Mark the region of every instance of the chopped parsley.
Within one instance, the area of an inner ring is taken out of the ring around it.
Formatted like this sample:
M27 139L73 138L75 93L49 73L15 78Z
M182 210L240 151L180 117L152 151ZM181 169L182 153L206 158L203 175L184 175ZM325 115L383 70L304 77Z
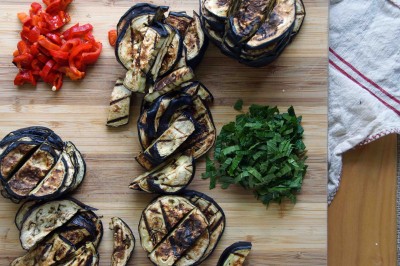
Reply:
M206 171L203 175L204 179L210 178L210 189L215 188L218 182L224 190L232 184L238 184L253 191L257 199L268 205L271 201L280 203L283 199L287 198L294 202L296 201L296 193L300 191L307 167L305 163L306 157L306 148L303 142L303 128L301 124L301 116L297 117L293 107L289 108L287 113L280 114L277 107L251 105L248 113L236 116L236 121L224 125L217 139L214 154L214 161L207 157L206 166Z

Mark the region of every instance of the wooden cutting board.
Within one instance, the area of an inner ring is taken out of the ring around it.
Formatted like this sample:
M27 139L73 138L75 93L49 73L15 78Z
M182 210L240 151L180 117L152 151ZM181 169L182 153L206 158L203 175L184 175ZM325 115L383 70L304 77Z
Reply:
M214 46L210 45L203 61L196 71L197 77L214 93L215 99L212 111L217 128L230 121L239 113L231 107L239 97L245 101L245 111L250 103L269 105L278 105L283 111L292 104L297 113L303 116L309 168L297 204L285 203L281 205L271 204L268 209L255 199L251 193L236 186L224 191L219 188L209 191L209 181L199 178L205 169L204 158L199 160L195 179L189 188L206 193L215 199L226 212L227 228L219 246L204 265L215 265L222 251L233 242L245 240L253 242L253 249L246 265L326 265L327 247L327 213L326 194L327 172L327 26L328 2L324 0L305 0L307 16L300 34L276 62L267 67L259 68L246 67L222 55ZM107 40L107 32L115 26L120 16L136 1L92 0L76 0L70 7L71 21L69 25L90 23L95 27L94 34L104 45L102 55L94 67L89 68L86 78L80 82L65 82L62 90L56 93L52 92L47 84L41 83L35 88L28 86L17 88L12 83L17 70L12 64L12 55L19 38L20 25L16 17L17 12L27 12L31 1L2 0L0 4L0 31L1 35L0 66L0 137L15 129L35 125L51 127L64 139L73 141L84 155L88 167L86 179L82 185L73 195L81 201L99 209L98 214L102 215L105 228L103 240L100 249L101 265L109 265L112 246L112 233L107 228L111 216L120 216L131 226L137 239L137 245L130 265L151 265L140 245L137 227L141 212L154 196L129 190L127 186L132 178L144 172L133 158L140 150L136 126L141 95L134 98L131 108L131 119L129 125L116 129L107 128L105 124L111 90L117 77L124 75L124 70L115 60L114 53ZM14 216L19 206L0 197L0 265L7 265L16 257L24 254L18 240L18 232L14 224ZM170 5L170 10L198 11L198 0L163 1L150 1L156 4Z

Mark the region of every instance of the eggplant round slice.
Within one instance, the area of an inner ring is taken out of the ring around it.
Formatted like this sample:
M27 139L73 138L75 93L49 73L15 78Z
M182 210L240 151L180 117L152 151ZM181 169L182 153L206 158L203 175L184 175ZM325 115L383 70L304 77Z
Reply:
M221 207L210 197L202 193L195 191L187 190L182 195L203 212L208 221L209 225L210 242L200 261L201 262L208 258L212 253L215 249L219 241L223 234L225 229L226 223L225 215Z
M135 247L135 238L130 228L122 219L117 217L112 217L110 224L110 229L113 230L113 237L114 243L112 256L111 261L111 266L122 266L126 265L131 257Z
M53 231L62 226L83 208L72 200L64 199L66 200L57 200L37 205L26 214L21 226L20 235L20 241L23 248L29 250L37 244Z
M200 97L205 103L210 104L214 101L214 98L212 94L207 88L205 85L198 81L192 81L182 84L181 85L182 91L190 95L194 98L196 96Z
M239 266L243 265L244 262L248 254L250 253L252 246L251 242L236 242L224 250L217 264L217 266L226 266L235 265Z
M144 191L149 193L170 194L174 194L178 193L184 189L190 184L193 179L195 172L195 166L194 157L187 155L183 154L176 157L169 161L165 164L161 165L153 170L144 174L139 176L133 180L129 187L131 189Z
M141 245L145 251L149 253L153 251L155 247L157 247L162 240L166 238L171 230L185 217L196 208L190 201L183 197L175 196L169 195L171 196L163 196L157 198L146 207L142 213L139 225L139 232Z

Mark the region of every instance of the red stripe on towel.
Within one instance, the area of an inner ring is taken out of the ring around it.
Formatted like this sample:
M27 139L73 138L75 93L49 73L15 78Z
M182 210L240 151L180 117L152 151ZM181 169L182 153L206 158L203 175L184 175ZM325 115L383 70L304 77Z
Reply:
M392 95L380 86L370 79L363 74L351 64L339 55L330 47L329 50L331 53L335 55L338 59L349 67L361 77L365 80L383 93L394 101L400 104L400 100L396 98L396 97Z
M389 104L379 97L366 87L358 81L355 79L341 68L331 60L328 62L340 72L344 75L362 88L369 92L369 93L377 99L387 107L394 111L396 114L400 115L400 111L395 108Z

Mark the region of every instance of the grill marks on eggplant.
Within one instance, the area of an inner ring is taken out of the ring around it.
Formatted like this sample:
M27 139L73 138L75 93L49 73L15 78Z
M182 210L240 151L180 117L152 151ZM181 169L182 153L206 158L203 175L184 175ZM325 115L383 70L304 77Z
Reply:
M253 245L249 242L236 242L224 250L217 264L217 266L242 266L247 256L250 252Z
M194 124L188 116L182 113L161 136L157 139L143 152L138 155L136 159L145 169L149 170L160 164L170 156L177 151L180 146L186 141L195 130Z
M83 265L97 265L98 261L98 257L96 249L102 236L102 225L101 221L93 211L91 207L85 205L73 199L66 199L47 202L34 203L32 202L25 203L17 214L16 219L17 226L20 230L20 238L22 247L29 250L25 255L14 260L11 265L17 266L22 265Z
M203 28L210 39L220 48L221 52L231 57L244 64L255 67L263 66L272 62L282 53L285 48L292 40L298 32L304 19L305 11L302 0L280 0L222 1L221 6L218 0L201 0L201 20Z
M2 195L7 198L16 201L27 199L44 200L59 197L66 193L75 189L83 180L85 173L85 164L81 154L71 142L63 142L59 136L49 129L42 127L29 127L12 132L5 137L0 143L0 168L2 175L0 179L2 190Z
M215 248L218 241L222 234L223 229L218 236L218 240L213 239L212 235L215 230L215 224L221 225L221 223L225 224L225 218L218 215L223 213L214 201L203 194L194 191L184 192L183 196L162 196L156 199L143 211L139 226L139 232L141 239L141 245L148 253L149 258L155 265L197 265L206 259ZM202 200L208 203L206 207L199 203ZM219 217L215 220L213 217Z
M141 190L150 193L160 193L162 194L177 193L184 189L192 180L194 176L195 171L194 158L188 155L183 154L175 157L151 171L143 174L135 178L130 185L129 188L136 190Z
M111 259L112 261L111 266L123 266L127 264L132 254L135 247L135 238L130 228L122 219L117 217L112 217L110 224L110 229L113 230L113 240L114 240L112 257Z
M130 106L132 91L128 90L123 85L123 79L118 79L114 87L111 95L109 111L107 121L107 126L117 127L123 125L127 124L129 122Z

